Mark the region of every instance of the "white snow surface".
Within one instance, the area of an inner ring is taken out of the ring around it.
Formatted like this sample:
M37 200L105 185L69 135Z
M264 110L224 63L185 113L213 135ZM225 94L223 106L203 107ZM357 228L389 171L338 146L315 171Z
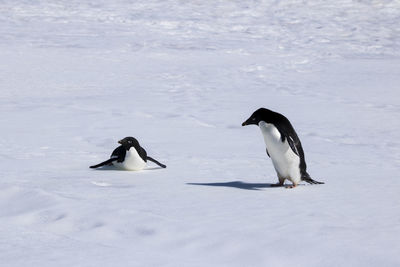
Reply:
M214 1L140 0L90 1L2 0L0 7L0 266L364 266L400 266L400 2L387 0L285 1ZM261 106L285 114L292 122L302 142L310 175L325 185L301 185L296 189L272 188L277 178L259 130L254 126L241 127L241 123ZM119 140L127 136L135 136L151 156L168 166L163 170L150 163L144 171L92 170L87 167L107 159Z

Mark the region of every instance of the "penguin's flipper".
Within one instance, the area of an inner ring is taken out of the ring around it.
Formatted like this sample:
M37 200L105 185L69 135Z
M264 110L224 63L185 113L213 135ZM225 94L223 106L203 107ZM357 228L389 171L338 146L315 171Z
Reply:
M298 149L298 145L299 141L295 142L297 141L294 141L292 137L290 135L287 139L289 145L294 153L298 156L300 156Z
M163 168L166 168L166 165L163 164L152 158L148 156L147 155L147 160L151 161Z
M267 148L266 151L267 154L269 158L270 156Z
M122 145L118 147L112 152L112 153L110 157L112 158L116 158L119 163L120 161L120 163L124 161L126 154L126 150Z
M103 162L96 165L90 166L90 168L97 168L102 166L107 165L113 162L114 161L115 161L119 158L111 158Z

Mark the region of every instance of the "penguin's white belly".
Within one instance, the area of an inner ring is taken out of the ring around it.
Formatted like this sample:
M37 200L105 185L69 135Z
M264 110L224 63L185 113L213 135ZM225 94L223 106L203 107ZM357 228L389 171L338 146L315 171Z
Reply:
M145 167L146 167L146 162L140 157L135 148L132 147L129 151L126 152L126 154L125 158L123 162L119 162L115 161L113 163L114 166L121 169L128 170L136 171L141 170Z
M267 149L276 171L281 178L285 178L290 180L293 182L300 182L301 178L300 169L300 158L293 152L288 143L287 138L283 143L281 140L281 135L277 128L272 124L266 123L262 121L259 124Z

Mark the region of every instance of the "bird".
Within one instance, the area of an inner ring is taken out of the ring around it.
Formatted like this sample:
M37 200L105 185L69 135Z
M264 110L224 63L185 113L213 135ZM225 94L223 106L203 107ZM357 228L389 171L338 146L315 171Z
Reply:
M300 140L291 123L284 115L265 108L258 108L244 123L243 121L242 126L253 125L258 125L263 136L266 147L267 154L271 159L277 174L279 182L273 186L283 186L286 179L292 182L292 186L289 186L289 189L295 187L302 181L312 184L324 184L323 182L319 182L312 179L306 170L306 165L304 153Z
M148 160L153 162L164 169L167 166L159 162L151 157L147 156L147 152L144 148L140 146L139 142L133 137L126 137L119 141L118 142L120 145L113 151L109 159L96 165L90 166L90 168L98 168L107 165L113 165L119 169L136 171L141 170L146 167L146 163Z

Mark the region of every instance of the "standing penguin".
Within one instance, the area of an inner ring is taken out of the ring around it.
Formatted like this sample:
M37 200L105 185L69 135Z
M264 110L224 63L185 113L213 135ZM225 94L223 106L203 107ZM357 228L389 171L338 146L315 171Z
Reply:
M102 166L111 164L121 169L128 170L132 170L136 171L138 170L142 170L146 165L147 160L151 161L163 168L166 168L166 165L162 164L156 160L148 156L144 148L141 147L139 143L135 138L131 137L127 137L117 142L121 145L114 150L111 155L109 159L103 162L93 166L90 166L90 168L97 168Z
M289 180L294 184L290 187L296 187L300 181L305 181L311 184L323 184L323 182L319 182L312 179L306 170L306 164L303 149L300 141L294 129L288 119L281 114L264 108L260 108L251 115L250 118L243 122L242 126L251 125L251 124L258 125L264 138L268 155L271 159L278 176L279 183L276 185L283 186L285 179Z

